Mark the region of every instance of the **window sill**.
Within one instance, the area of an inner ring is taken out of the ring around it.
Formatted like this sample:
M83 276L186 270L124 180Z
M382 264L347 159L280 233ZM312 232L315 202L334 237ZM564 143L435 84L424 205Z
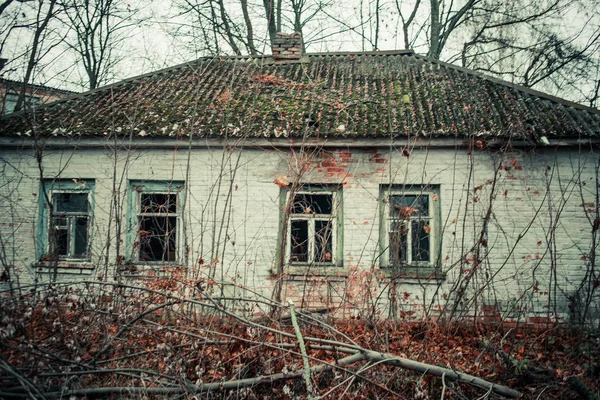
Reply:
M380 271L382 272L385 277L392 279L401 279L409 281L416 281L428 283L436 283L445 280L445 274L438 269L431 267L381 267Z
M60 268L89 269L94 269L93 264L88 260L78 260L74 259L70 260L66 260L50 261L40 261L35 264L34 263L34 267L39 268Z
M119 273L127 275L136 275L144 272L156 270L165 270L167 269L181 267L181 265L175 262L150 262L138 261L136 262L132 262L120 265L119 268Z
M34 264L33 266L38 274L52 274L57 273L63 275L88 275L92 274L95 268L93 264L89 261L83 260L73 261L75 260L62 260L58 261L41 261Z
M348 277L348 271L344 268L333 264L331 265L290 265L286 266L286 274L294 276L302 276L306 275L313 276L333 276Z

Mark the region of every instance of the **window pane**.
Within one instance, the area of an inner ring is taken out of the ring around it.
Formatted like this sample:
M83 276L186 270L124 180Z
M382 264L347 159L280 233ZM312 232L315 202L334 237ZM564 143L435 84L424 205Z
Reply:
M177 193L141 193L141 213L177 213Z
M62 229L67 229L68 227L68 218L62 217L54 217L52 225L57 229L61 228Z
M389 243L390 261L392 265L396 266L404 264L407 262L407 246L408 228L406 224L401 222L392 222L391 227Z
M74 258L86 258L88 250L88 217L80 217L76 218L75 229L75 235L74 248L72 256Z
M290 262L308 262L308 221L304 220L292 220L291 223L291 247Z
M420 216L429 216L429 195L394 195L390 197L390 215L395 218L404 219Z
M15 111L17 103L19 98L19 94L11 93L7 93L5 99L4 110L4 114L10 113ZM39 97L29 95L25 95L24 104L25 107L29 107L33 108L41 104L41 98Z
M294 198L293 211L294 214L332 214L332 194L296 194Z
M412 222L412 258L413 262L419 262L421 261L426 262L430 262L430 240L429 231L430 233L429 221L423 220L416 220Z
M329 263L333 261L332 249L332 236L331 221L327 220L316 220L315 223L315 261L318 262L329 262Z
M8 114L9 113L14 112L15 109L17 104L18 98L19 97L17 94L7 93L5 99L4 110L4 114Z
M58 256L63 256L63 257L68 255L68 247L69 239L68 228L57 225L54 231L56 243L56 249L55 254Z
M156 216L154 217L140 217L139 246L139 260L144 261L175 261L176 257L176 216L167 217Z
M53 193L53 201L56 212L63 213L88 213L88 193Z

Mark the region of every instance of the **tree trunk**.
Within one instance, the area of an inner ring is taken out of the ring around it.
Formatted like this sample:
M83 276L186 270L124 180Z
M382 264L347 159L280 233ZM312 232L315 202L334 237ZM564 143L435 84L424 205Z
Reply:
M428 53L428 57L435 59L439 59L441 51L440 44L442 26L440 20L440 5L439 0L430 0L430 47Z
M221 20L226 34L227 40L233 52L237 55L241 55L241 52L235 41L235 39L232 32L232 28L229 23L229 17L226 12L223 0L218 1Z
M275 8L273 2L275 0L263 0L267 20L268 26L267 24L269 34L270 42L272 46L274 44L277 32L276 18L275 13Z
M56 4L56 0L50 0L48 10L41 24L39 24L40 20L40 14L42 10L43 1L39 3L39 7L37 15L36 28L33 39L32 46L23 82L15 108L15 112L20 110L25 106L26 90L31 78L33 71L39 60L37 60L40 43L42 34L45 30L54 14L54 8Z
M247 46L249 51L251 55L256 56L257 52L256 48L254 44L252 23L249 14L248 9L247 0L240 0L244 19L246 27L247 33Z

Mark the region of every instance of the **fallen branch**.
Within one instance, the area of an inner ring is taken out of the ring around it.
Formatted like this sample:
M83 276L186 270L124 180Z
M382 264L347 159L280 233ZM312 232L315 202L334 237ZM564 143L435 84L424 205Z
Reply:
M390 365L418 372L424 374L428 374L451 380L469 384L508 398L515 398L520 397L521 393L507 387L489 382L485 380L468 374L437 366L407 359L387 354L364 349L359 352L340 359L334 364L327 363L310 368L310 374L315 374L333 369L338 365L346 365L365 360L373 363ZM281 380L304 378L306 371L302 371L290 373L282 373L224 382L216 382L197 385L188 385L183 387L165 388L130 387L112 387L80 389L60 392L40 393L44 397L50 399L66 396L79 396L117 394L179 394L183 393L194 394L205 393L220 390L234 390L274 382ZM29 395L25 393L10 393L4 392L0 395L9 398L24 398Z
M596 395L582 382L575 376L571 376L568 381L571 387L580 395L582 399L589 400L596 400L600 399L600 396Z
M384 361L387 365L391 365L419 372L424 374L428 374L441 377L443 376L447 379L462 382L491 391L496 394L511 398L521 397L521 393L507 387L495 384L474 376L449 369L419 362L395 356L396 355L381 353L364 349L361 352L368 361Z
M289 303L291 319L298 342L302 356L304 368L303 378L304 378L309 400L311 400L313 395L313 390L311 380L311 370L304 340L297 321L295 311L295 306L293 301L289 300Z
M125 365L114 365L114 370L100 369L97 365L110 363L154 351L142 342L133 342L132 351L142 348L147 350L119 357L114 354L110 360L100 359L112 349L122 349L114 346L117 338L132 336L131 328L136 324L142 324L157 337L168 337L161 334L163 330L186 336L181 346L193 345L191 352L203 345L232 344L231 351L236 350L237 343L247 343L277 350L296 358L301 357L305 367L298 371L231 380L243 376L238 370L219 381L195 385L158 372L154 374L167 380L155 383L180 385L175 387L142 386L126 387L104 387L102 383L97 387L68 390L57 392L58 387L37 388L5 361L1 366L21 388L1 389L0 397L12 398L43 397L49 398L96 395L101 396L120 393L131 396L144 394L195 394L223 390L235 390L288 379L300 379L304 377L308 393L316 395L311 388L311 375L335 369L353 376L327 392L332 393L338 386L348 383L349 388L357 378L375 385L383 390L391 392L389 388L371 381L364 372L381 364L403 368L424 374L441 377L444 395L448 380L466 383L495 394L511 398L519 397L520 393L511 389L462 372L370 350L352 341L349 337L326 324L310 318L315 324L325 326L330 332L330 337L342 337L342 341L302 335L297 319L307 317L294 308L289 309L294 329L293 333L251 321L226 309L206 295L202 297L212 303L202 303L197 300L181 298L173 295L164 295L169 301L153 307L132 318L114 335L104 339L102 349L96 353L91 362L85 364L63 358L62 353L53 354L41 347L38 352L33 341L30 354L67 364L70 368L69 372L37 371L37 376L52 377L69 377L81 375L100 375L110 373L140 373L133 378L145 379L140 369L127 369ZM146 316L162 308L169 307L180 303L209 307L236 320L254 332L245 335L236 330L221 332L211 330L203 324L198 324L189 331L147 320ZM330 351L336 355L341 353L349 355L332 363L310 356L306 349ZM351 368L341 366L363 361L367 363ZM259 336L257 332L270 333L267 337ZM208 340L212 337L227 340ZM73 364L82 370L72 369ZM269 342L276 339L280 342ZM309 361L315 365L310 366Z
M168 388L126 387L107 387L67 390L59 392L40 393L44 398L48 399L63 398L67 396L80 396L101 395L124 394L134 395L139 394L168 394L172 395L185 393L190 394L198 394L221 390L234 390L263 384L272 383L280 380L295 379L303 377L304 371L299 372L281 373L224 382L216 382L197 385L191 385ZM351 364L364 359L363 355L360 353L337 360L337 364L323 364L310 369L313 374L331 370L337 365ZM30 396L26 393L4 392L0 392L0 397L9 398L26 398Z
M19 382L27 393L29 395L33 398L37 397L32 393L32 389L41 399L45 399L45 397L29 379L23 376L14 370L4 359L0 359L0 368L4 370L15 377Z

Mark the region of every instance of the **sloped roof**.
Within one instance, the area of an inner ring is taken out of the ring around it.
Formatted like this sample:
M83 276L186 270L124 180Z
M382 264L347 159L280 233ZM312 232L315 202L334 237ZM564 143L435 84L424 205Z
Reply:
M30 91L37 91L48 92L53 94L70 95L76 94L77 92L57 88L43 85L35 84L28 84L27 87ZM23 82L21 82L4 78L0 78L0 86L9 89L21 89L23 85Z
M407 51L390 52L309 54L300 62L275 63L269 58L234 57L208 58L133 78L36 109L34 117L15 113L0 119L0 135L31 135L34 131L43 136L106 136L115 134L138 137L166 136L233 137L377 137L382 138L416 136L448 137L475 136L528 139L596 137L600 135L600 111L481 75L447 64L431 60Z

